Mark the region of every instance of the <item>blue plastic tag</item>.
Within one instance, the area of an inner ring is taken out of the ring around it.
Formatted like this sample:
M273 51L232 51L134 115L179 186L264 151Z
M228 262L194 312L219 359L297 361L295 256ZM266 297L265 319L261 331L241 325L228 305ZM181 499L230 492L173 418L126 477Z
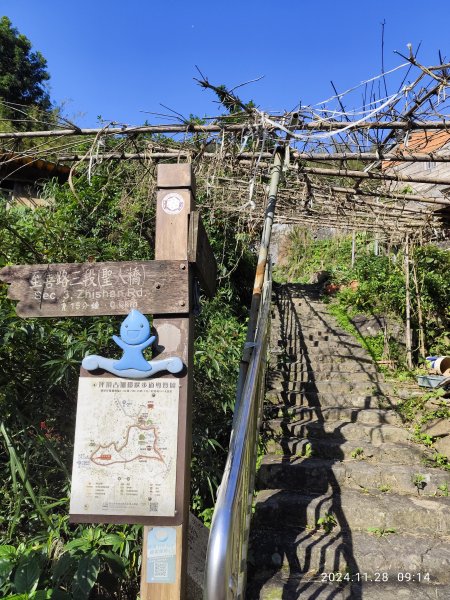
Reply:
M148 532L147 545L147 583L175 583L176 579L176 529L172 527L154 527Z

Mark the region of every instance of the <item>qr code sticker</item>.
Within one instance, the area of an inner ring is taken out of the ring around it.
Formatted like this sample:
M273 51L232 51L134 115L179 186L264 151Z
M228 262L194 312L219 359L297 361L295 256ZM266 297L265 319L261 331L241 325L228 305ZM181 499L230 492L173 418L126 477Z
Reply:
M158 502L150 502L149 505L149 511L152 512L157 512L158 510Z
M153 574L154 578L167 578L169 574L169 568L168 561L164 560L156 560L158 561L154 561L153 566L154 571Z

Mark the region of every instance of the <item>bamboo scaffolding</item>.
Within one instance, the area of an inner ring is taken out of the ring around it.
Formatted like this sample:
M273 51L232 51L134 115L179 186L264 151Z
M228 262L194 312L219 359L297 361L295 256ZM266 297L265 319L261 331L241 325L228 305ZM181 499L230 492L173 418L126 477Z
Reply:
M42 159L71 165L69 183L74 194L80 177L112 172L117 166L102 163L106 161L135 161L123 169L125 177L153 180L156 162L191 162L196 174L198 195L205 209L234 212L245 227L255 228L262 217L262 207L267 197L270 168L275 147L285 149L285 158L279 192L279 216L288 223L300 218L309 226L328 218L334 227L382 232L419 232L423 239L448 236L445 209L450 206L450 200L436 186L450 187L450 176L432 176L414 172L409 175L409 166L415 163L450 163L450 156L445 147L450 136L450 105L444 92L449 86L445 70L423 67L412 55L400 68L412 66L420 72L410 84L403 81L396 93L380 98L363 86L377 78L333 96L323 103L301 106L294 112L266 113L240 100L235 94L202 79L198 83L226 98L224 105L230 113L216 117L206 117L203 124L180 118L178 122L137 126L121 125L116 122L97 128L80 128L70 123L40 131L0 132L4 155L0 157L0 166L9 177L12 162L19 170ZM363 91L363 106L347 111L343 100L349 92L358 95ZM399 191L403 184L424 184L430 187L430 194L417 192L410 194ZM34 138L35 147L21 150L21 139ZM419 132L408 147L410 133ZM87 146L82 137L92 137ZM419 150L416 140L424 140Z
M405 175L391 175L386 173L382 173L369 171L359 171L347 169L331 169L307 167L302 167L298 170L303 173L333 177L337 177L359 179L366 179L388 181L393 181L409 183L421 183L437 185L450 185L450 178L432 177L420 177Z
M169 124L90 128L55 129L34 131L0 132L0 139L15 139L61 137L78 136L94 136L98 135L113 136L121 136L141 134L207 133L238 133L261 127L255 119L255 122L209 124L201 125L189 123L178 125ZM450 115L447 120L433 121L415 121L411 120L387 121L355 121L354 123L346 121L328 121L330 120L305 122L300 121L298 125L293 128L294 132L303 131L312 132L316 131L363 130L390 130L411 131L415 130L434 131L446 130L450 132ZM278 125L267 126L268 130L274 131L283 128L282 123Z
M384 154L380 153L345 152L341 153L309 152L302 152L292 151L291 158L296 161L310 161L317 162L354 160L364 162L373 162L379 160L387 162L435 162L450 163L450 154L440 155L433 153L409 153L405 152ZM199 156L206 159L217 159L217 153L180 149L179 151L165 152L158 152L122 153L116 152L96 154L96 159L101 160L154 160L175 159L179 157L190 157L194 159ZM89 161L91 157L78 154L58 155L58 160L64 162L74 162ZM254 158L254 153L248 152L232 153L223 153L223 157L235 160L248 160ZM261 159L271 159L273 155L269 151L258 154Z
M376 197L402 200L406 202L419 202L446 206L450 206L450 200L437 197L429 197L412 194L398 193L388 191L383 189L371 190L361 188L359 189L335 186L326 188L333 192L340 193L347 195L355 195L363 197L366 196L371 197L375 196ZM325 189L318 185L311 184L312 189Z

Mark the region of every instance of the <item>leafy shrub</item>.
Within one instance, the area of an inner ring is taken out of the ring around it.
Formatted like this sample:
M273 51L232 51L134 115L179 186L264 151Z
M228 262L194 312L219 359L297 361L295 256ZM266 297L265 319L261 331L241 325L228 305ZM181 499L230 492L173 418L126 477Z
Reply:
M326 269L332 282L341 286L336 295L336 302L340 308L335 310L342 326L350 330L350 318L358 312L369 315L384 314L404 322L406 312L404 258L400 250L374 256L371 238L366 234L357 234L355 265L351 267L351 251L352 241L350 236L337 237L325 240L313 240L310 232L297 227L291 234L288 266L279 271L280 276L291 281L308 282L313 272ZM450 340L449 308L450 304L450 253L431 245L412 247L411 256L411 325L417 339L419 324L419 298L423 315L424 341L427 352L431 354L447 353ZM381 340L365 338L364 342L375 358L380 358ZM391 358L400 359L401 351L394 342L390 349ZM357 287L347 287L351 281L358 281ZM416 275L418 294L414 280L414 270Z
M54 598L136 598L141 541L140 527L116 526L90 527L70 525L67 520L70 470L72 457L77 384L81 360L88 353L112 354L116 351L110 336L117 331L121 318L113 317L50 319L21 319L16 316L14 306L6 297L6 286L0 286L0 403L1 417L0 440L1 464L0 542L6 550L0 551L0 590L5 594L27 594L29 598ZM80 178L76 182L76 197L67 185L48 184L47 189L50 205L33 210L17 206L6 209L0 198L0 223L4 232L0 240L0 265L51 262L83 262L91 257L97 260L144 260L153 258L154 211L148 200L153 185L144 182L132 163L114 169L107 165L89 180ZM241 303L249 299L255 260L247 249L250 244L250 235L237 229L232 218L217 213L204 221L219 263L220 286L217 296L210 301L202 300L203 312L196 321L196 344L194 372L192 487L191 509L209 523L217 487L225 464L241 349L243 345L246 312ZM21 568L30 573L26 584L16 583ZM86 585L76 587L82 579Z

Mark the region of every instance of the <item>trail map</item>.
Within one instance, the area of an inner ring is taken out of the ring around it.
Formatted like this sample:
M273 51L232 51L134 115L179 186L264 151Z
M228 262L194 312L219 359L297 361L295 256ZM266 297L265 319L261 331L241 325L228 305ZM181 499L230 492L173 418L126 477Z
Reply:
M129 380L120 378L80 377L79 384L70 509L72 515L175 516L176 455L177 450L179 383L176 379Z

